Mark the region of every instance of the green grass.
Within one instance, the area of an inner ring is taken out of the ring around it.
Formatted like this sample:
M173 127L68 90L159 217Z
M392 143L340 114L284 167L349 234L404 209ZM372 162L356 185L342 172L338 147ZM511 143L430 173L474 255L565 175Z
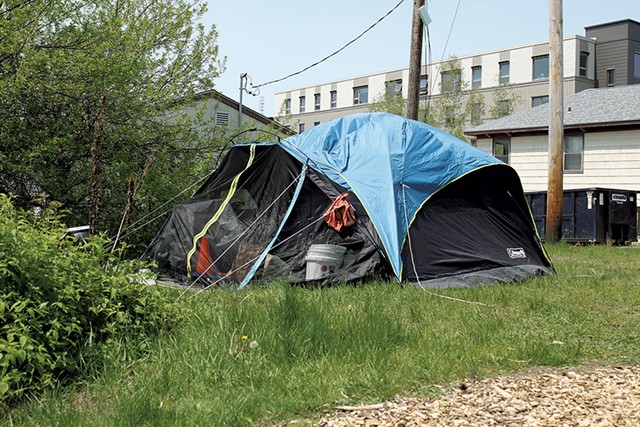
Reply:
M125 363L123 354L114 354L112 366L98 380L27 403L5 415L4 424L117 426L164 425L248 425L311 416L338 403L349 404L379 402L396 394L427 395L434 392L434 385L470 377L494 375L539 366L572 366L588 364L639 364L640 355L640 248L552 246L547 247L559 275L540 277L517 284L433 291L488 306L456 302L434 296L422 289L381 282L365 285L307 289L280 284L241 292L214 290L185 302L190 318L175 334L158 340L146 359Z

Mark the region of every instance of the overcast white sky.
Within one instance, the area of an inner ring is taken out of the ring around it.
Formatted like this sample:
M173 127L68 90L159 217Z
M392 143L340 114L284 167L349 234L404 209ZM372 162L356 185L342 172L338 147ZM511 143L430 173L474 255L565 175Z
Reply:
M227 69L215 82L217 90L234 99L239 100L240 73L248 73L255 85L280 78L300 70L332 53L354 38L398 4L400 0L329 0L309 2L302 0L208 0L208 12L203 21L206 25L215 24L219 33L220 54L227 57ZM520 0L426 0L432 21L429 27L433 62L452 55L461 56L546 40L549 34L548 1ZM394 12L356 42L334 57L302 74L279 83L262 87L259 98L244 94L242 103L260 112L260 97L264 103L263 114L274 116L274 93L351 77L408 67L413 0L405 0ZM640 20L640 0L564 0L563 5L563 35L584 35L584 27L624 19Z

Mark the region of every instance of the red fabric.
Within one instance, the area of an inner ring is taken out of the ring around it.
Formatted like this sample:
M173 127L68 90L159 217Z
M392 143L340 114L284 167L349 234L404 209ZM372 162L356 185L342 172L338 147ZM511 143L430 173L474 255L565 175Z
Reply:
M348 201L349 195L348 193L342 193L336 198L327 211L323 215L326 222L329 226L339 232L345 227L348 227L352 225L356 222L355 216L355 212L352 206Z

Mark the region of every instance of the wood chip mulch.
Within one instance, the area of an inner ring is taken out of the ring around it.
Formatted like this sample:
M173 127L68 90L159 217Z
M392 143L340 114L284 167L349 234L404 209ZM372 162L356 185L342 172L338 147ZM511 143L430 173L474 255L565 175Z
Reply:
M617 366L587 370L576 369L467 381L445 389L443 395L434 399L406 398L396 398L384 403L355 407L336 407L322 418L317 427L362 426L370 427L377 426L409 427L420 426L630 426L640 426L640 367L626 366Z

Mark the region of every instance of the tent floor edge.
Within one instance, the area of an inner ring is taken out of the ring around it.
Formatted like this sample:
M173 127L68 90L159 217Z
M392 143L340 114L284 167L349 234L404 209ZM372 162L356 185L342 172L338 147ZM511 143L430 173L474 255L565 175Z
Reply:
M455 288L486 285L498 283L510 283L519 282L535 276L546 275L555 275L555 269L537 265L522 265L520 266L512 266L500 267L450 276L421 280L404 280L403 284L411 286L418 286L424 288Z

